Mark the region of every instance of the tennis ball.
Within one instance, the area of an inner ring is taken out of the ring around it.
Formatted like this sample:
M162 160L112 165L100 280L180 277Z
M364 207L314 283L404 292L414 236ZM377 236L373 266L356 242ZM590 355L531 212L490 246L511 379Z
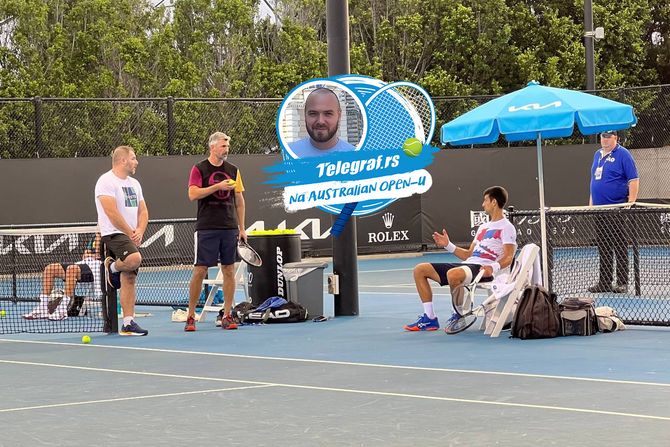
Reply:
M415 138L408 138L404 143L402 149L405 154L411 157L415 157L419 155L422 151L423 143L422 145L421 141Z
M3 318L6 316L6 312L3 308L3 310L0 310L0 317L4 317Z
M86 335L82 336L82 343L86 344L90 343L91 339L90 336Z
M236 183L236 181L232 179L227 179L226 181L229 186L234 186Z

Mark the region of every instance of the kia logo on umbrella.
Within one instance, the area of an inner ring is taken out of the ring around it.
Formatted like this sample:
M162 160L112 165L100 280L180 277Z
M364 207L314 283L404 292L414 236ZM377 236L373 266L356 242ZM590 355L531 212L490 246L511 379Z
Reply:
M538 103L533 103L518 107L514 106L510 106L508 109L509 112L514 113L512 112L523 111L539 110L546 109L552 107L560 108L562 105L562 101L555 101L542 106Z

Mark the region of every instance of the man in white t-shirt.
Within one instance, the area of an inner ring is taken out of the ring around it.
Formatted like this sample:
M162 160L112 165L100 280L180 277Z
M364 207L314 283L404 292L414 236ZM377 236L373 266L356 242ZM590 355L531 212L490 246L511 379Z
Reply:
M141 244L148 222L148 212L139 181L130 176L136 172L138 163L134 150L129 146L118 146L112 154L112 169L101 176L95 185L95 200L98 217L98 222L103 242L112 256L104 260L108 285L120 290L120 300L123 313L123 323L119 333L123 335L143 336L149 334L133 320L136 295L135 286L137 273L142 260L138 248Z
M442 233L434 232L433 238L438 246L443 248L465 262L459 263L420 263L414 269L414 278L418 293L423 305L424 312L416 322L403 326L406 331L434 331L440 328L437 316L433 313L432 290L428 278L442 285L449 285L453 300L457 304L463 304L463 286L470 283L480 270L484 271L482 281L490 281L499 270L508 267L512 262L516 245L516 232L513 225L504 217L503 209L508 199L508 192L500 186L494 186L484 190L482 207L489 217L489 221L478 228L473 241L468 249L457 247L450 241L447 232L443 228ZM454 314L452 319L459 316Z

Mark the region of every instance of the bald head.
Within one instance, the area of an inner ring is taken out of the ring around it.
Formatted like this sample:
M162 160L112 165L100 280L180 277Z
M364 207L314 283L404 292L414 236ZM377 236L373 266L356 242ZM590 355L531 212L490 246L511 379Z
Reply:
M341 107L337 95L332 90L325 88L318 88L311 92L308 96L305 102L305 123L306 129L314 146L320 149L329 149L336 145L338 140L338 135L339 123L341 116Z

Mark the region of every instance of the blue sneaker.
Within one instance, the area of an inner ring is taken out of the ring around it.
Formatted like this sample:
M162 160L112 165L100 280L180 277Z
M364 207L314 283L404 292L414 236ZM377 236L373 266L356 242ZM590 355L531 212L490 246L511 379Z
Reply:
M418 320L414 323L403 326L406 331L434 331L439 329L439 322L437 317L430 319L425 313L420 316Z
M110 268L111 264L115 261L112 257L107 257L104 261L105 273L106 281L108 285L112 288L117 289L121 289L121 277L120 272L113 273Z
M119 335L126 336L144 336L148 335L148 330L143 329L133 320L127 325L123 325Z
M447 326L452 323L458 320L462 317L459 313L455 312L454 311L449 319L448 319L446 324Z

